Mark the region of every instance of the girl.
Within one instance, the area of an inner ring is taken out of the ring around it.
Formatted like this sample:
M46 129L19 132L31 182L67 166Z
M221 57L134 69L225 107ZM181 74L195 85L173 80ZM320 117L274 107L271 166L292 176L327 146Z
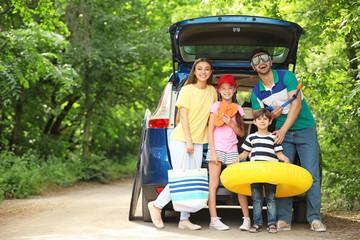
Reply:
M237 104L236 97L236 87L237 85L233 76L231 75L225 75L220 78L218 84L218 90L220 94L220 101L213 104L210 115L208 132L209 148L206 159L209 163L209 196L208 205L211 219L209 227L218 230L227 230L230 228L219 220L221 219L217 216L216 205L216 192L219 185L219 179L221 171L221 166L223 162L227 166L231 165L238 156L238 150L237 145L238 141L236 135L244 136L244 128L242 115L245 115L244 110ZM238 199L242 210L244 222L240 227L240 230L249 230L250 226L250 222L247 197L243 195L238 194Z
M180 115L180 121L170 136L170 142L169 147L172 165L173 169L179 169L183 152L187 151L189 162L186 162L186 169L193 169L193 154L196 154L197 161L201 166L203 149L203 144L207 143L207 126L210 110L213 103L217 101L217 94L215 88L211 86L212 74L212 67L210 62L206 59L201 58L194 62L188 78L184 86L181 90L176 104ZM163 191L159 195L156 200L149 203L148 206L153 224L158 228L163 228L164 226L161 216L162 208L171 201L169 186L168 184ZM189 221L190 213L186 212L181 212L178 226L180 229L199 230L201 226L194 224Z

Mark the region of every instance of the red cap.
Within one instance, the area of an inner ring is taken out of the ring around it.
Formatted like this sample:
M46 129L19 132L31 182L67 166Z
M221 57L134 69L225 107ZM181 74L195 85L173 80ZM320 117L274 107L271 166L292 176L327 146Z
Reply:
M218 83L218 87L223 83L228 83L232 86L237 86L237 85L233 76L231 75L224 75L220 77Z

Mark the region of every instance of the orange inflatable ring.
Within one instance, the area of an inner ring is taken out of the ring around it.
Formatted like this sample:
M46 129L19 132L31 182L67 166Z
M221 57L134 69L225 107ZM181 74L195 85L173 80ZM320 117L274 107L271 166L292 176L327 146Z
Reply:
M233 192L249 196L251 196L251 190L250 183L277 183L276 193L276 197L286 197L295 196L304 193L311 187L313 180L311 174L305 169L293 164L287 164L280 162L252 161L254 162L243 162L231 165L223 170L220 178L223 186L227 189Z

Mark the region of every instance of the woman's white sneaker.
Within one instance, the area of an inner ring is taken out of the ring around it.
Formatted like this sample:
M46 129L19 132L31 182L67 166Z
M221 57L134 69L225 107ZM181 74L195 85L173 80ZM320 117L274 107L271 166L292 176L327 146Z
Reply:
M180 229L193 230L200 230L201 228L201 226L196 224L191 223L189 220L181 220L178 225L179 230Z
M164 228L164 226L163 222L161 218L161 212L162 210L158 208L154 205L154 201L148 203L148 207L151 218L152 221L156 228L160 228L158 229Z

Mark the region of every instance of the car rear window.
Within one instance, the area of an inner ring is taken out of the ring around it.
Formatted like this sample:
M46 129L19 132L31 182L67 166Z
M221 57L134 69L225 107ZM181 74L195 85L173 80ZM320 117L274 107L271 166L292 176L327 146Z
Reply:
M252 51L257 48L262 48L268 51L272 57L278 57L282 56L285 52L286 48L284 47L278 47L256 46L237 46L229 45L231 46L215 45L211 45L207 46L183 46L184 51L188 57L196 58L203 58L203 57L214 60L232 60L249 61Z

